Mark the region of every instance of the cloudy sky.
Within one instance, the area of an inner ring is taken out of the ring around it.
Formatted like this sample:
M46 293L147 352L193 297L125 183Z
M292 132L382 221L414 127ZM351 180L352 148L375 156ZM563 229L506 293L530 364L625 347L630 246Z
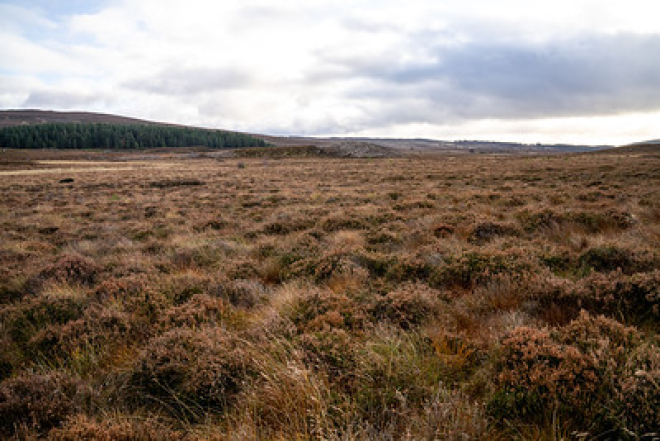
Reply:
M0 109L25 108L99 111L162 121L273 134L409 137L618 144L660 137L660 4L655 0L497 0L232 0L0 0Z

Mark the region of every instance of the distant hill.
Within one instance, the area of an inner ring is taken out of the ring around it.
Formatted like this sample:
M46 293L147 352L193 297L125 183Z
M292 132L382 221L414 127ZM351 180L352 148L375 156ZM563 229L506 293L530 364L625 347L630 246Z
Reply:
M133 124L156 125L172 125L133 118L120 116L109 114L85 112L67 112L24 109L26 110L6 110L0 111L0 127L7 127L51 123L95 123L118 124Z
M137 149L167 147L203 147L215 149L250 147L265 147L269 145L262 139L242 133L165 124L113 115L83 112L63 112L32 110L0 111L0 147L19 149L41 149L45 148L64 149Z
M405 152L425 153L442 152L473 154L494 153L562 153L593 152L610 148L613 146L593 146L562 144L531 144L491 141L448 141L424 139L407 139L352 137L327 137L277 136L258 134L249 134L276 146L306 146L327 147L347 151L351 154L356 151L368 151L366 156L390 156L394 153L384 153L389 149ZM28 109L26 110L8 110L0 111L0 128L5 127L55 123L97 123L127 125L143 125L189 127L180 125L157 122L109 114L86 112L68 112ZM381 153L375 152L379 149L386 149Z
M650 141L645 141L628 145L603 150L598 153L607 153L630 154L660 154L660 140L648 140Z
M322 138L289 136L277 137L273 136L255 135L276 146L297 146L312 145L322 147L329 147L344 144L366 143L372 146L393 149L403 152L428 153L437 152L446 152L471 154L498 153L567 153L590 152L610 148L613 146L594 146L563 144L528 144L509 142L468 140L462 141L448 141L425 139L370 138L349 137L345 138L332 137Z

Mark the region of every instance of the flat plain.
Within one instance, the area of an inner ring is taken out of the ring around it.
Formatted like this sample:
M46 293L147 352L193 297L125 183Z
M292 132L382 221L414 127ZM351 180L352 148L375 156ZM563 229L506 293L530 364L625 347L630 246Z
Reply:
M4 437L70 439L497 439L638 438L660 430L660 352L658 341L660 293L660 155L654 151L540 156L468 154L366 159L296 157L295 151L288 157L215 158L201 154L186 157L162 152L145 159L145 152L110 155L94 152L3 152L0 166L0 434Z

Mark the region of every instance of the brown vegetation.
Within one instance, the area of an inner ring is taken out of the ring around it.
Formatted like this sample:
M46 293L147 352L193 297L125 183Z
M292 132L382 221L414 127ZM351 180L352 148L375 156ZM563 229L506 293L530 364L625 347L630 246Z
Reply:
M308 149L292 149L279 157L203 158L170 158L163 152L156 160L104 164L102 169L69 160L64 166L11 152L10 172L0 183L0 436L21 438L98 439L562 439L570 438L636 439L660 432L660 351L658 337L660 309L660 162L657 156L607 154L540 157L455 156L346 159L313 156ZM61 183L68 170L75 170L75 180ZM48 173L20 174L37 167Z

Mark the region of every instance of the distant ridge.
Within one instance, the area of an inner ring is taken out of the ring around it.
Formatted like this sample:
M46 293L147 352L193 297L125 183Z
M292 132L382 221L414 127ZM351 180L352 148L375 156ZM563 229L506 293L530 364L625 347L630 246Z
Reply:
M660 140L648 140L650 141L645 141L622 146L608 149L599 151L603 153L626 154L660 154Z
M168 124L109 114L86 112L80 111L66 112L46 110L30 109L22 110L4 110L0 111L0 127L7 127L51 123L96 123L119 124L172 125Z
M313 146L329 148L341 145L345 147L347 143L353 146L349 150L369 150L371 155L376 149L392 149L404 152L428 153L443 152L466 154L480 153L491 154L548 154L608 151L613 146L595 146L560 144L525 144L512 142L490 141L447 141L427 139L410 139L355 137L329 137L281 136L231 131L256 137L276 146ZM15 109L13 110L0 110L0 129L7 127L53 123L95 123L118 124L136 124L195 128L199 127L151 121L109 114L80 111L62 111L31 109ZM218 128L213 130L227 131ZM357 144L365 144L358 148Z

